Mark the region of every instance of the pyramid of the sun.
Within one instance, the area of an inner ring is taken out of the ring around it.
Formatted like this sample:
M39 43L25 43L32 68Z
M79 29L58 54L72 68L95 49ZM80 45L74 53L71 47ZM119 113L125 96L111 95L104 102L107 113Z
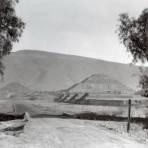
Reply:
M118 81L106 75L96 74L94 74L87 78L82 81L81 82L74 85L70 88L69 87L69 92L74 92L85 93L85 92L93 94L133 94L134 92L133 90L124 85Z

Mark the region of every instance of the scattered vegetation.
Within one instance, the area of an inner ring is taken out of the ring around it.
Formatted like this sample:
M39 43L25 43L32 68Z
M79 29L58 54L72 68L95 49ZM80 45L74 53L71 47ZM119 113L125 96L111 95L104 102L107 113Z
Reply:
M143 129L143 124L137 123L139 124L135 123L131 123L130 133L128 135L127 130L127 122L123 122L111 121L97 121L95 124L95 125L100 127L100 126L109 130L113 132L119 133L120 134L127 135L135 139L136 140L138 140L140 142L147 142L148 140L147 141L148 137L148 129Z

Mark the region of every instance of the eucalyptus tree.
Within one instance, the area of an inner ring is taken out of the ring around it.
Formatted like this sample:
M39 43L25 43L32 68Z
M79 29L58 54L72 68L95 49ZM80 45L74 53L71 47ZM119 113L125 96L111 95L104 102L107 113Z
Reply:
M20 17L17 16L15 8L16 4L20 3L19 2L18 0L0 0L0 74L2 75L4 74L4 70L5 68L3 62L3 57L4 57L9 54L10 54L13 48L13 43L18 42L20 37L21 37L23 31L25 27L25 24Z
M139 61L143 63L144 63L148 62L148 9L144 9L141 13L137 18L131 17L126 13L123 13L119 15L119 22L117 30L118 34L118 36L122 44L126 47L127 51L128 52L132 55L133 59L134 64L135 63ZM148 97L148 78L147 74L143 73L142 74L140 77L140 81L139 83L144 93L143 94L143 95Z

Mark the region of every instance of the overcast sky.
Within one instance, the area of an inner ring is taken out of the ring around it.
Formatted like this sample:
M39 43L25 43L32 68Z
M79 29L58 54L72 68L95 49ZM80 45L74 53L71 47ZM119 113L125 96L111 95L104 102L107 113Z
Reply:
M27 49L43 50L48 51L62 53L77 55L119 62L124 63L128 63L132 61L123 45L121 45L115 32L117 23L118 15L121 13L127 12L130 15L135 17L139 15L143 9L148 7L148 0L21 0L17 8L17 14L22 17L26 24L26 28L22 37L19 42L14 47L14 51L18 50Z

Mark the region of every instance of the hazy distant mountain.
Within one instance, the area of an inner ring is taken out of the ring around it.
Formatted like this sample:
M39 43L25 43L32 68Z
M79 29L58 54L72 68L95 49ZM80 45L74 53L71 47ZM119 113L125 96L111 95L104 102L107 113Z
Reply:
M94 74L103 74L107 75L120 82L128 87L133 89L137 89L138 83L138 78L139 71L137 66L131 66L127 64L122 64L100 60L83 57L68 55L52 53L48 52L39 51L25 50L22 51L15 52L8 56L5 60L6 69L5 74L5 81L0 83L0 87L2 87L9 83L16 82L21 84L25 86L30 89L39 90L47 90L51 91L55 90L66 89L88 77Z
M7 99L12 98L18 96L19 96L18 98L20 99L20 95L21 96L30 92L30 90L26 87L19 83L15 82L11 83L5 85L7 86L4 86L4 87L0 89L0 99Z

